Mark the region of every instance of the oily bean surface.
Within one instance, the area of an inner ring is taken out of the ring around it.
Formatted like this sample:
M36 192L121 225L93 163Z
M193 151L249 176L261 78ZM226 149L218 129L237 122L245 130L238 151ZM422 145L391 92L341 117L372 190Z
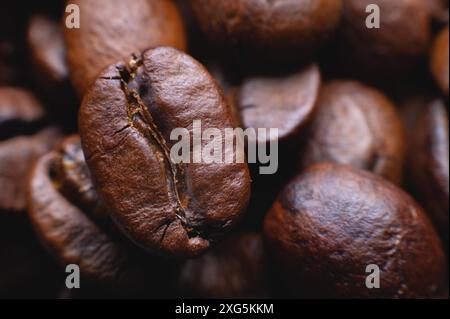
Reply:
M286 291L295 296L349 298L353 297L364 298L422 298L442 296L447 281L445 259L439 238L422 208L409 196L394 185L371 173L340 165L327 163L313 166L292 180L281 193L265 220L264 232L274 264L279 267L279 275L286 284ZM366 289L366 267L371 264L377 265L381 272L381 283L379 289Z
M279 0L271 1L249 0L232 0L226 1L204 0L192 0L192 6L199 26L211 43L225 51L228 58L234 58L252 64L264 65L273 64L277 65L296 62L307 57L324 43L336 29L339 23L341 16L342 1L338 0L329 1L325 0Z
M82 96L101 70L120 59L129 55L133 52L156 46L171 46L182 50L186 49L186 43L184 27L178 10L172 0L135 0L131 1L113 0L69 0L66 4L74 4L79 6L81 12L79 29L64 28L68 54L67 55L72 81L78 93Z
M246 207L250 192L250 181L246 163L217 164L213 163L175 164L170 157L170 148L176 143L170 139L171 131L176 128L187 128L192 136L193 120L202 120L202 129L215 128L220 130L224 137L224 128L233 127L233 119L223 96L216 83L202 66L191 57L175 49L162 47L145 51L141 54L135 55L127 62L114 65L101 74L83 100L80 113L80 131L87 162L98 190L111 212L113 219L125 234L143 248L174 256L190 256L197 255L205 250L227 229L236 224ZM238 158L244 156L239 149L234 155Z

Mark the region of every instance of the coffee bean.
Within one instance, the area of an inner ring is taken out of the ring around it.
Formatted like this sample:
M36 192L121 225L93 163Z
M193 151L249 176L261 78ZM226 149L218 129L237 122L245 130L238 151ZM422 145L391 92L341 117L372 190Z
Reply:
M372 171L396 183L400 184L406 147L405 134L402 123L392 103L381 93L374 89L353 81L335 81L328 84L321 90L316 113L314 118L306 133L305 144L300 153L300 167L305 168L312 164L322 162L334 162Z
M0 183L1 187L0 196L0 209L10 211L20 211L24 210L26 205L25 200L26 179L31 165L38 157L45 153L55 145L60 137L60 131L55 127L46 126L44 121L45 115L45 111L42 106L34 96L28 91L16 88L8 87L2 87L0 90Z
M126 235L143 248L174 256L194 256L203 252L223 233L237 222L246 207L250 193L250 181L247 165L243 163L219 164L175 164L170 157L170 149L175 143L169 139L173 128L186 128L192 133L193 120L202 120L202 129L215 128L222 130L232 126L233 120L227 110L227 105L216 83L202 66L188 55L174 49L162 47L149 50L134 56L126 63L116 63L102 73L88 92L81 106L79 127L86 159L98 191L111 211L112 217Z
M286 286L287 291L294 296L354 298L410 298L439 296L446 284L446 269L444 256L439 239L431 223L423 211L412 198L392 184L371 173L335 164L315 164L289 183L279 196L265 220L264 231L274 263L279 269L279 274ZM366 285L366 269L368 265L376 265L380 271L380 287L376 289L368 289Z
M410 153L410 169L415 187L422 203L435 222L436 226L448 236L449 208L449 133L448 114L445 106L443 102L437 100L430 103L422 113L417 122L415 129L414 137Z
M385 298L425 298L448 297L448 175L448 0L81 0L23 1L0 1L0 297L57 297L75 299L108 298L276 298L280 297ZM81 289L67 289L65 269L68 264L79 265ZM174 312L204 310L183 303ZM245 311L245 305L228 305L222 311ZM398 187L410 193L426 210L422 208Z
M136 0L132 1L114 0L71 0L66 3L78 5L82 14L80 14L80 28L65 28L65 35L68 51L68 59L72 81L78 93L81 97L88 87L95 79L99 72L110 64L136 51L155 46L172 46L182 50L186 49L186 42L183 25L178 10L171 0Z
M95 283L101 287L107 287L130 294L145 291L146 295L159 294L165 294L164 285L170 286L166 276L169 271L170 267L157 258L150 256L146 256L132 247L103 221L99 223L99 216L107 217L95 211L95 205L99 200L92 188L87 167L83 158L79 136L72 136L67 138L56 149L40 158L37 162L30 176L29 195L29 214L34 227L45 246L56 259L62 267L71 264L77 264L80 268L82 279L91 284Z
M441 31L437 37L432 48L431 59L430 63L431 71L437 83L441 89L443 93L447 96L449 95L449 28L447 27Z
M34 64L41 86L43 81L47 86L55 88L55 87L67 85L69 74L68 66L66 62L66 49L64 41L63 31L59 23L44 15L35 15L30 20L27 31L27 40L30 48L31 58Z
M88 211L92 219L113 231L114 226L111 222L107 213L106 209L103 204L99 199L97 192L92 182L91 175L89 170L85 161L84 155L82 151L80 139L78 135L74 135L66 138L57 151L58 157L52 168L54 173L58 178L58 188L60 193L76 204L82 211Z
M348 61L348 67L354 67L358 73L366 72L367 77L387 77L392 74L405 72L418 65L420 57L428 50L428 46L431 36L431 13L425 1L421 0L345 0L343 8L343 21L340 33L341 37L340 41L344 51L344 55L340 62ZM380 28L369 28L366 23L369 14L365 10L370 3L378 6L380 10Z
M237 0L222 1L208 0L192 0L192 6L200 27L210 41L230 58L230 55L245 64L255 64L265 66L266 63L281 64L296 62L307 57L319 48L336 29L340 21L342 2L338 0L331 1L321 0L281 0L271 1Z
M264 298L269 297L269 289L268 270L265 250L262 237L255 233L243 233L233 235L226 239L211 251L197 259L188 260L182 268L180 278L181 289L183 296L187 296L192 298Z
M259 77L249 78L243 81L234 99L242 124L244 128L278 128L278 139L281 143L294 140L298 140L301 130L311 118L319 95L320 79L320 72L317 65L312 64L300 71L287 76L277 77ZM258 142L268 142L271 136L267 136L267 140Z

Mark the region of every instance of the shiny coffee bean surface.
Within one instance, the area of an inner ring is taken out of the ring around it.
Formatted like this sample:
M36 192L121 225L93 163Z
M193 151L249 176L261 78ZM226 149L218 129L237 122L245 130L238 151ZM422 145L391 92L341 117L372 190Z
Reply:
M80 17L80 28L63 28L68 52L67 56L69 64L72 81L81 98L88 87L95 79L99 72L119 59L129 56L133 52L156 46L171 46L182 50L186 50L186 41L184 27L178 10L172 0L135 0L131 1L113 0L69 0L66 4L74 4L79 6L81 12Z
M259 65L295 63L316 51L335 31L340 21L341 15L342 1L338 0L329 1L325 0L278 0L272 1L242 0L217 1L213 0L192 0L192 6L199 26L211 43L225 52L229 58L234 58L242 62Z
M284 188L265 219L264 232L273 261L278 270L279 276L285 285L285 293L292 296L302 297L365 298L419 298L442 297L447 280L447 271L445 259L440 240L430 221L421 207L408 195L394 185L372 173L336 164L325 163L312 166L294 179ZM380 289L368 289L366 285L367 276L366 269L370 265L376 265L380 271Z
M84 98L80 111L79 126L86 159L99 193L110 210L113 219L122 231L134 242L145 249L173 256L195 256L203 252L228 229L235 225L245 211L250 193L250 178L246 163L208 163L203 160L199 163L176 163L171 156L171 148L175 143L170 137L173 128L186 128L191 139L194 121L201 121L202 129L215 128L220 131L224 143L224 129L233 127L234 122L222 92L204 67L188 55L172 48L160 47L134 55L127 61L112 65L99 76ZM189 148L191 161L200 154L191 141ZM239 149L234 154L238 158L245 158ZM202 140L200 145L204 148L208 141Z

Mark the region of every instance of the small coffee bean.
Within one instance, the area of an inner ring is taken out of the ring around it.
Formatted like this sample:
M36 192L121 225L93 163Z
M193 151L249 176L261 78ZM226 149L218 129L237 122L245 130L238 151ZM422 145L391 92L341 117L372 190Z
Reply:
M291 181L281 193L265 220L264 231L273 262L279 269L279 275L286 286L286 290L293 296L355 298L421 298L441 296L447 281L445 259L440 241L431 223L422 209L412 198L392 184L369 172L335 164L325 163L311 167ZM369 289L366 284L368 265L376 265L380 271L380 285L378 289Z
M264 298L269 297L268 274L266 255L262 237L255 233L243 233L233 235L226 239L211 251L197 259L193 259L186 261L182 268L180 278L180 284L183 297L198 298Z
M0 196L0 210L15 211L21 211L25 209L26 203L25 197L26 181L30 167L35 160L54 146L60 138L60 131L55 127L46 127L44 120L46 114L42 106L36 98L28 91L16 88L8 87L0 87L0 183L1 187Z
M220 1L210 0L193 0L192 4L195 15L200 27L212 44L226 52L227 57L231 56L247 64L255 64L267 66L264 63L277 64L285 64L291 62L296 62L308 56L320 47L336 29L340 21L342 4L340 0L329 1L325 0L279 0L271 1L237 0Z
M195 256L205 251L219 237L238 221L245 210L250 194L250 179L247 165L243 163L173 163L169 149L176 143L169 138L174 128L187 128L192 138L193 120L202 120L202 130L209 128L219 129L224 137L224 128L233 128L233 120L221 91L203 66L189 56L173 48L161 47L135 55L126 63L119 62L105 70L98 78L85 96L80 110L79 127L86 159L99 193L111 212L113 219L124 233L137 244L146 249L173 256ZM241 149L233 153L238 159ZM202 148L208 142L203 139ZM189 150L193 153L192 142Z
M404 128L393 104L381 93L377 90L353 81L333 81L324 86L321 91L315 115L305 134L305 142L300 153L300 167L304 169L312 164L322 162L334 162L353 166L357 168L368 170L380 175L396 183L400 183L402 172L406 145Z
M312 116L319 94L319 88L321 83L320 76L320 71L317 65L313 64L306 67L302 70L291 75L279 77L259 77L249 78L243 81L234 99L234 103L238 110L244 128L278 128L278 139L280 143L299 139L299 135L301 130ZM268 135L266 142L271 138Z
M444 94L448 97L449 93L449 30L448 26L440 32L436 39L432 48L430 65L432 73L437 83L441 89Z
M435 100L427 106L417 121L412 142L412 146L409 154L410 170L411 175L420 200L435 222L436 226L448 236L449 218L449 133L448 114L444 103L438 100Z
M135 0L131 1L117 0L68 0L66 4L74 4L79 6L81 12L80 17L80 28L65 28L65 35L68 51L68 59L72 81L78 93L81 97L101 70L121 58L128 56L133 52L156 46L172 46L182 50L186 49L186 41L182 21L178 11L172 0Z
M88 170L83 158L79 136L72 136L65 139L56 149L40 158L33 169L30 177L28 205L30 218L36 230L44 245L59 263L63 267L69 264L77 264L80 268L82 279L89 283L129 293L164 294L164 284L169 288L169 281L166 276L169 272L168 264L152 256L146 256L131 246L113 230L107 228L105 223L98 223L98 213L94 212L93 202L97 202L96 194L91 188L92 184L89 179ZM90 207L84 204L90 203ZM66 186L71 184L72 188Z

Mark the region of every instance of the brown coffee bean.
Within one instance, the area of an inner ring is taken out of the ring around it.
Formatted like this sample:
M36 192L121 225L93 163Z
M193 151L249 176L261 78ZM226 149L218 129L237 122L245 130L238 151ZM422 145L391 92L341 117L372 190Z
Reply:
M438 297L447 283L445 259L439 239L431 223L423 211L412 198L392 184L371 173L335 164L326 163L313 166L298 176L282 191L265 220L264 232L274 264L279 268L279 274L286 285L287 291L296 296L354 298L403 298ZM380 271L380 287L376 289L367 289L366 284L367 275L366 270L367 265L377 265Z
M300 151L300 167L304 169L312 164L322 162L335 162L374 172L396 183L400 184L406 147L405 134L402 123L392 103L382 94L376 90L353 81L335 81L329 83L321 90L315 116L305 135L305 144Z
M78 135L74 135L70 137L67 137L57 150L58 154L58 159L54 164L55 173L58 177L58 184L59 190L63 195L76 204L81 210L90 212L90 217L97 223L112 231L117 231L110 219L106 208L99 198L96 190L92 182L91 175L89 170L85 161L84 155L82 151L80 139Z
M72 81L78 93L81 97L102 69L121 58L129 56L133 52L156 46L172 46L182 50L186 49L186 41L181 18L177 9L172 0L135 0L131 1L121 0L71 0L66 3L79 5L80 11L80 29L65 28L65 35L68 51L68 59Z
M432 48L430 65L432 73L437 83L441 89L443 93L447 96L449 95L449 30L448 26L444 29L443 29L437 37Z
M383 75L392 75L392 73L404 72L416 66L419 58L426 53L431 35L431 13L425 0L345 0L343 8L343 21L340 41L345 53L345 60L359 72L366 72L371 77ZM376 4L380 9L380 28L367 28L366 21L369 15L366 11L367 5Z
M35 67L39 83L45 82L48 87L66 86L69 79L69 73L68 66L66 62L66 49L64 41L63 31L59 23L44 15L35 15L30 19L27 31L27 40L30 50L31 58Z
M449 133L448 114L445 106L442 101L436 100L427 107L419 118L416 124L412 146L410 152L410 172L419 198L435 222L436 226L448 236L449 218Z
M192 6L200 27L212 44L224 51L228 58L234 57L247 63L263 65L267 63L276 64L283 64L291 62L296 62L308 56L321 46L334 31L340 22L342 2L338 0L329 1L323 0L277 0L273 1L243 0L218 1L212 0L192 0Z
M233 235L226 239L211 251L197 259L188 260L182 268L180 278L180 283L183 296L198 298L262 298L269 297L268 274L266 254L262 238L260 235L253 233L242 233Z
M161 281L167 280L167 289L169 285L166 275L169 271L168 265L153 257L144 255L132 247L112 230L107 228L104 223L98 223L98 214L93 210L98 199L89 178L88 170L83 158L79 136L72 136L67 138L53 151L45 155L38 160L30 176L29 195L28 205L30 218L43 244L56 259L62 267L71 264L76 264L80 267L81 275L91 284L95 283L103 287L110 287L118 290L122 289L128 293L145 291L146 294L164 294L163 286Z
M319 95L320 79L320 71L317 65L312 64L300 71L287 76L273 77L255 77L244 80L234 99L244 128L278 128L278 140L282 142L298 140L300 131L311 118ZM271 136L267 136L267 142Z
M187 128L192 136L193 120L202 120L202 129L217 128L224 135L224 129L233 127L233 120L227 109L227 105L216 83L199 63L187 55L175 49L162 47L149 50L134 56L126 63L116 63L102 73L88 92L81 106L79 124L82 142L88 164L98 191L110 210L113 218L124 233L136 243L144 248L174 256L195 256L206 250L215 239L236 223L246 207L250 193L250 180L246 163L219 164L209 163L176 164L171 160L170 149L176 142L170 140L171 131L176 128ZM203 139L202 148L208 142ZM193 153L192 141L189 152ZM241 156L239 149L234 155Z
M1 87L0 92L0 202L0 209L10 211L21 211L26 207L25 198L26 179L31 165L38 157L45 153L55 145L60 137L60 133L58 129L54 127L45 127L44 124L45 111L36 98L29 92L21 89L8 87Z

